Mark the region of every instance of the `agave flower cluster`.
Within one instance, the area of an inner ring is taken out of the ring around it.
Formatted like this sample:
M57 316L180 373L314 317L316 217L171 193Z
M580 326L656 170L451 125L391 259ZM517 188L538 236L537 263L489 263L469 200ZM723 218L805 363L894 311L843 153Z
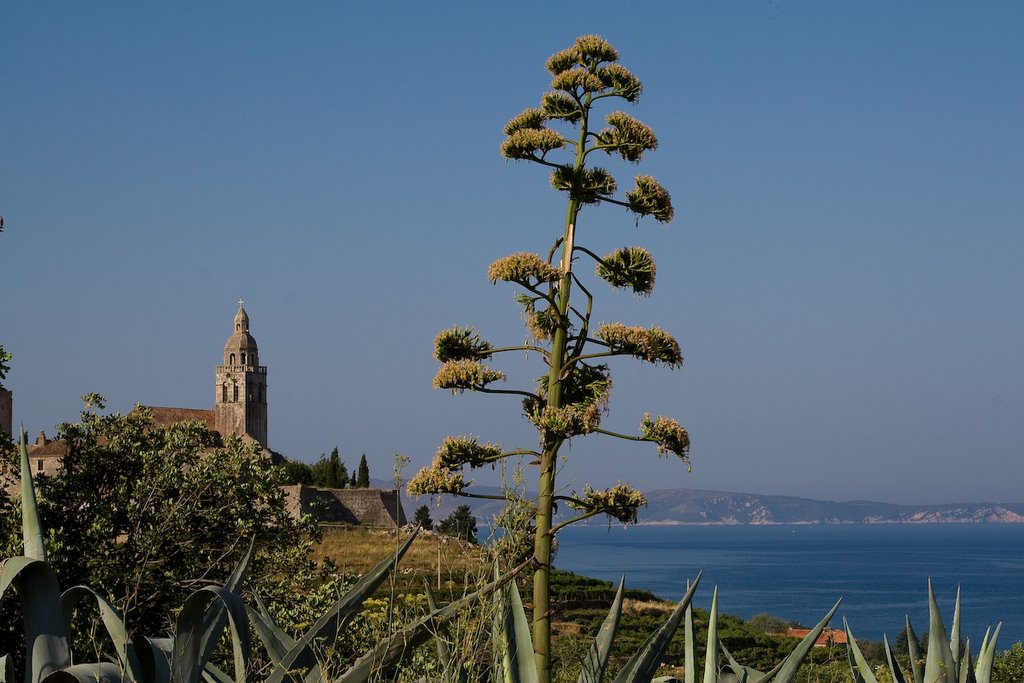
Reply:
M638 434L621 433L604 428L612 382L606 359L625 356L678 369L684 360L678 342L664 329L614 323L592 324L594 297L575 265L582 259L593 259L595 276L613 286L645 297L653 292L656 269L652 253L640 246L625 246L601 257L585 247L580 237L580 213L605 204L667 224L674 216L670 195L651 175L637 174L632 188L618 196L619 185L612 171L592 162L601 157L619 164L640 162L646 152L658 149L658 140L650 126L611 105L603 116L597 110L608 102L636 103L644 88L639 79L619 63L617 51L600 36L584 36L546 61L551 81L538 106L526 109L506 122L500 152L506 158L547 167L552 188L567 195L568 208L564 229L546 252L521 251L496 259L486 271L489 282L514 284L526 326L527 342L497 348L468 327L452 327L435 338L435 358L441 365L434 380L435 388L520 396L524 416L537 429L538 446L506 449L465 437L448 437L430 464L410 481L409 493L454 493L474 495L463 477L463 468L492 464L514 456L529 456L529 464L538 468L534 550L534 642L538 681L550 681L549 570L553 537L565 525L600 513L631 524L645 501L643 494L621 483L602 492L586 484L582 494L568 498L555 496L555 467L562 446L583 436L598 435L655 443L660 453L672 452L687 461L690 439L675 419L645 417ZM490 366L504 352L523 352L544 362L544 375L530 388L509 388L496 384L506 379L505 373ZM553 525L552 520L556 500L564 500L581 515Z

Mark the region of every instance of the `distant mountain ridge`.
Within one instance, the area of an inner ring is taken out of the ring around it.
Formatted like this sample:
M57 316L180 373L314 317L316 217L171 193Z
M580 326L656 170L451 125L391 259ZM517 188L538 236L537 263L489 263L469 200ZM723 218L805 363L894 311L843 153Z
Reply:
M909 505L857 500L841 502L820 500L789 496L753 494L693 489L671 489L648 491L648 506L640 510L639 523L645 525L699 524L708 525L829 524L948 523L1024 523L1024 503L965 503ZM425 498L406 501L409 518L417 505L428 504L435 520L442 519L459 504L469 504L482 526L503 508L501 502L460 499L444 496L439 508ZM479 487L479 492L500 493L499 488ZM605 523L600 517L592 524Z
M910 505L865 501L834 502L787 496L752 494L691 489L649 491L647 508L641 511L641 524L867 524L892 523L1024 523L1024 503L969 503Z

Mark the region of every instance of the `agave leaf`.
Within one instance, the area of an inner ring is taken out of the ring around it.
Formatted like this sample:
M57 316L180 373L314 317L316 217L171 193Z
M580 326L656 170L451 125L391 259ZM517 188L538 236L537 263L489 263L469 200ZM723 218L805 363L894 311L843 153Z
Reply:
M438 658L443 670L442 679L442 683L447 682L449 678L448 673L453 665L451 654L448 641L439 632L435 637L435 642L438 654ZM435 598L428 581L424 580L425 593L429 611L434 612L438 610Z
M750 667L739 664L734 658L724 644L719 643L719 647L727 660L727 666L731 671L733 679L737 683L746 683L764 678L766 674ZM773 675L778 670L775 670L769 675Z
M62 607L66 622L70 624L73 610L82 599L91 597L97 605L101 619L114 645L121 667L125 670L129 677L137 681L144 681L144 672L140 661L135 652L134 646L121 616L111 603L92 589L83 585L79 585L66 590L61 597Z
M332 641L336 638L344 621L358 611L364 603L387 577L411 545L417 534L418 528L392 555L382 561L368 572L311 627L303 634L280 662L275 666L266 683L282 683L286 680L297 681L297 677L290 672L297 670L310 670L318 664L312 646L315 639L322 638Z
M928 650L923 680L927 683L958 683L958 678L946 632L930 579L928 585L930 622Z
M170 654L173 649L173 641L169 638L151 638L137 635L133 640L133 648L140 662L143 672L142 680L146 683L170 683Z
M892 653L887 639L883 634L883 645L887 664L893 678L894 683L907 683L906 679L896 659Z
M21 481L21 498L24 552L24 556L37 560L46 561L47 557L43 540L43 531L38 512L37 502L28 454L27 445L27 436L23 427L20 431L19 449L20 453Z
M228 619L224 604L219 600L210 602L207 606L203 617L202 652L202 662L209 662L215 647L227 623ZM237 595L241 593L241 587L247 575L253 552L255 536L250 539L248 547L242 558L232 571L224 585L226 589Z
M125 677L125 672L119 665L109 662L97 662L80 664L66 667L48 675L39 683L118 683L130 681L130 678Z
M247 605L246 609L250 623L263 644L273 664L277 666L294 644L292 638L290 644L281 638L280 635L288 636L282 632L268 619L260 612Z
M379 644L356 660L334 683L363 683L369 680L371 675L380 670L391 670L417 647L427 641L454 619L462 608L490 595L510 581L531 562L526 562L494 581L450 604L425 616Z
M536 665L532 643L530 624L527 618L516 582L512 580L494 594L496 608L493 616L494 646L501 649L495 652L495 660L502 662L501 667L502 679L507 683L532 683L537 680ZM494 572L496 581L500 579L498 567L495 563Z
M869 665L863 656L860 650L845 618L844 617L843 622L847 640L847 652L849 664L854 683L878 683Z
M208 661L201 672L202 679L207 683L233 683L232 678L225 672L211 662Z
M49 674L72 665L69 642L61 605L59 583L51 566L44 561L24 556L17 556L5 560L0 571L0 596L6 595L8 589L13 585L20 597L24 614L25 652L25 683L37 683Z
M950 633L950 649L954 666L958 671L960 668L960 660L961 652L960 647L961 625L961 589L959 585L957 587L953 621Z
M718 591L717 586L714 589L708 627L706 645L706 652L703 683L716 683L718 671L718 657L719 643L717 635L718 603Z
M603 623L584 661L576 683L600 683L603 679L615 635L617 631L621 613L624 595L624 577L622 577L608 614Z
M693 618L693 609L692 604L688 604L684 614L684 683L695 683L696 677L696 669L697 647ZM687 589L690 588L689 580L687 580Z
M987 629L985 639L979 652L978 659L975 669L975 676L978 683L990 683L993 664L996 652L996 642L1002 626L1001 621L997 626L990 640L989 641Z
M623 667L613 683L635 683L651 680L669 643L683 618L686 609L690 604L702 576L702 571L697 576L681 600L666 621L656 630L652 633L641 647Z
M196 591L189 596L177 618L173 654L171 660L171 678L176 683L198 683L201 673L207 663L203 658L204 615L210 600L219 599L225 606L231 631L235 681L244 683L250 650L250 627L245 607L240 598L232 592L220 586L206 586Z
M971 655L970 640L967 639L962 659L959 661L960 671L959 683L977 683L974 673L973 667L973 663Z
M824 630L837 610L842 600L841 597L825 616L782 662L775 677L771 680L775 683L793 683L803 660L813 647L817 639ZM766 683L766 677L756 683Z
M908 638L908 653L910 661L911 673L914 683L923 683L923 674L919 663L921 659L918 641L910 621L909 616L906 616L906 630Z
M0 656L0 683L14 683L16 676L13 659L7 654Z

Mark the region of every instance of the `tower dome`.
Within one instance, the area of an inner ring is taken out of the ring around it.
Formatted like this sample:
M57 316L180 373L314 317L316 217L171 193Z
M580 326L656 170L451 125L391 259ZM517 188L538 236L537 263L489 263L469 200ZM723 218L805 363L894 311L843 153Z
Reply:
M235 315L233 325L233 332L227 341L224 348L224 366L259 366L258 349L256 341L249 332L249 318L243 306L244 300L239 299L239 308Z

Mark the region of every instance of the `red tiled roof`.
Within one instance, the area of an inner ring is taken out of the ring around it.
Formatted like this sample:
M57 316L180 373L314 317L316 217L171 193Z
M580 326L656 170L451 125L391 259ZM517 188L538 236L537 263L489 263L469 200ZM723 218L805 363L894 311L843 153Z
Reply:
M815 647L826 647L832 645L845 645L847 642L845 631L837 629L825 629L815 641ZM797 629L791 628L786 631L785 635L789 637L803 638L810 634L811 629Z

